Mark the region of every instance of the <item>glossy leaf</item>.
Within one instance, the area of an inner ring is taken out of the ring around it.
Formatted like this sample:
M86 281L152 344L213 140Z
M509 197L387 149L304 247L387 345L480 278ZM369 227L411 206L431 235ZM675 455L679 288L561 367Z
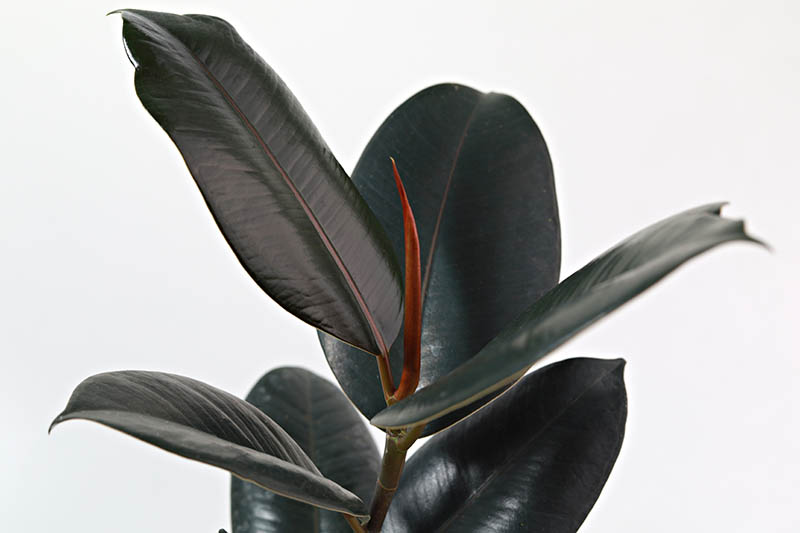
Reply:
M666 219L639 232L591 262L550 291L516 319L474 357L434 384L418 391L412 396L384 410L372 419L372 423L381 427L402 427L429 421L442 416L512 383L537 361L574 335L643 291L689 259L722 243L738 240L753 241L745 232L742 222L719 217L722 204L714 204L693 209Z
M325 477L348 489L366 502L371 498L380 463L380 457L374 442L363 420L338 388L327 381L302 368L279 368L268 373L257 383L248 395L247 400L277 422L299 444ZM283 533L289 531L301 531L305 533L348 533L352 530L340 514L305 505L282 497L233 477L231 489L231 508L234 533Z
M264 291L290 312L314 326L376 355L389 348L402 323L402 291L399 265L382 228L297 101L274 71L245 43L228 23L215 17L122 10L124 43L135 68L135 88L142 103L175 142L219 227L244 268Z
M431 384L472 357L507 324L558 282L560 263L560 230L551 163L543 136L525 109L513 98L500 94L479 92L463 85L449 84L429 87L408 100L391 114L369 142L352 175L353 181L388 233L397 256L403 257L403 213L392 179L389 157L395 158L418 226L422 265L423 315L420 387ZM368 418L385 407L375 362L348 346L320 334L321 341L331 367L347 395ZM475 405L429 425L425 435L442 428L485 402L481 398ZM403 357L403 343L399 337L391 352L393 373L399 375Z
M165 373L137 371L120 371L100 374L87 378L74 391L65 409L53 422L50 428L66 420L81 419L97 422L184 457L222 468L241 478L284 496L324 508L361 516L367 515L364 503L355 495L323 476L297 443L277 424L254 406L225 392L189 378Z
M432 438L413 455L406 466L384 528L387 533L483 532L488 533L538 532L547 533L574 533L590 511L609 475L622 445L627 413L627 402L623 378L624 360L580 359L559 362L527 376L516 386L491 404L464 421Z

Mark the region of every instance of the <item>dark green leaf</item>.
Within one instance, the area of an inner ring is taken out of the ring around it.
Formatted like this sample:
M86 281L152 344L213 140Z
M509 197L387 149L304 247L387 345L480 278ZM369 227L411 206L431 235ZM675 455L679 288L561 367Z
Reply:
M366 501L371 498L380 465L380 457L374 442L363 420L337 387L308 371L298 368L280 368L267 373L255 386L246 399L277 422L299 444L325 477L337 483ZM283 533L289 531L300 531L306 533L348 533L352 530L340 514L320 509L289 500L233 477L231 495L232 522L234 533Z
M390 533L426 532L505 533L520 532L575 533L594 504L613 467L622 443L627 413L627 403L623 376L624 360L570 359L544 368L526 377L505 395L461 423L433 437L412 456L406 467L384 527Z
M135 81L138 97L179 148L217 223L244 268L261 287L284 308L310 324L376 355L391 346L402 323L402 293L400 269L384 231L297 101L273 70L245 43L228 23L215 17L126 10L122 12L124 42L136 70Z
M639 232L588 264L549 292L516 319L474 357L443 378L412 396L384 410L372 419L372 423L380 427L402 427L432 420L513 383L534 363L581 330L648 288L689 259L720 244L734 240L753 241L745 232L742 222L719 217L722 204L714 204L693 209L666 219Z
M358 497L322 475L311 460L294 440L277 424L254 406L225 392L189 378L157 372L121 371L100 374L87 378L74 391L64 411L53 422L52 427L66 420L83 419L97 422L184 457L222 468L243 479L285 496L317 506L358 516L366 516L364 504Z
M410 98L389 116L370 141L353 172L353 182L386 229L398 258L403 256L403 215L391 175L390 156L396 159L418 227L423 273L423 319L420 387L431 384L473 356L507 324L558 282L560 259L560 233L551 162L541 133L525 109L513 97L492 93L486 94L464 86L449 84L431 87ZM372 416L385 406L375 362L335 339L321 334L322 344L334 373L349 397L366 416ZM483 398L475 405L430 424L425 435L442 428L483 404ZM399 377L403 350L401 335L391 350L392 368Z

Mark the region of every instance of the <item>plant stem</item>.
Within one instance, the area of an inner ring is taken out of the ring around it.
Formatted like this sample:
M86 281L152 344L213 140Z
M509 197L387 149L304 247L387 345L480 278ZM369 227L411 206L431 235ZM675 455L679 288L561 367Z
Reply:
M403 433L397 440L397 444L399 449L406 451L413 445L420 436L425 426L424 423L417 426L413 426L405 429Z
M420 254L418 234L413 214L394 159L390 158L403 210L405 247L405 273L404 364L400 383L395 390L387 353L378 358L379 370L386 403L390 405L414 393L419 383L420 373L420 348L422 315ZM408 449L421 435L424 424L407 428L401 431L387 431L382 462L370 510L370 518L366 526L366 533L378 533L381 529L394 495L397 489Z
M397 445L397 438L387 432L382 463L370 511L370 519L367 525L367 533L379 533L399 482L406 456L406 450L401 450Z
M357 518L351 515L344 514L342 515L347 522L355 533L365 533L365 530Z
M369 521L366 528L367 533L376 533L380 531L393 498L398 486L404 465L407 451L419 437L424 427L423 423L399 434L386 433L384 453L381 468L372 502Z

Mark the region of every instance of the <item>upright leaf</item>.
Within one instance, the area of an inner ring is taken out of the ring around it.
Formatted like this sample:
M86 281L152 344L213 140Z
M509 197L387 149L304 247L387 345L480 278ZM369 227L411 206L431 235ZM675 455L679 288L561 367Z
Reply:
M402 205L404 222L404 283L405 287L404 304L404 324L403 333L404 361L401 381L392 395L396 399L401 399L415 392L419 382L422 315L421 266L418 234L414 216L411 208L400 176L397 169L396 162L392 159L393 173Z
M288 311L317 328L374 354L385 352L396 337L402 322L402 292L399 266L384 231L305 113L276 73L241 39L233 27L219 18L201 15L176 15L143 11L123 10L123 38L135 70L135 86L141 102L175 142L218 225L242 265L260 287Z
M97 422L184 457L225 469L240 478L287 497L320 507L358 516L366 516L366 510L361 499L332 481L323 477L315 465L296 442L276 423L254 406L225 392L189 378L165 373L137 371L120 371L100 374L87 378L74 391L65 409L53 422L50 428L66 420L83 419Z
M403 257L403 213L391 177L390 156L396 160L418 227L422 265L423 315L420 387L430 384L470 359L510 321L557 283L560 265L560 229L551 162L544 139L528 112L512 97L494 93L483 93L461 85L447 84L430 87L410 98L388 117L368 144L353 173L353 181L390 236L397 257ZM385 406L374 362L348 346L321 334L321 341L332 370L350 398L368 418ZM483 404L484 399L454 415L429 424L425 435L442 428ZM404 343L399 337L391 351L393 372L400 373Z
M366 501L371 497L380 464L380 458L375 443L362 419L339 389L327 381L302 368L279 368L268 373L257 383L248 395L247 400L277 422L299 444L325 477L337 483ZM233 477L231 489L232 524L234 533L283 533L289 531L300 531L306 533L349 533L351 529L340 514L320 509L289 500Z
M686 261L720 244L734 240L755 241L745 233L743 222L720 217L721 203L696 208L671 217L640 231L585 266L549 292L516 319L474 357L438 381L404 400L387 408L372 419L372 423L380 427L393 428L428 422L503 388L516 380L537 361L574 335L654 284Z
M544 368L526 377L510 391L471 417L433 437L412 456L406 467L384 527L387 533L454 533L458 532L511 533L518 532L575 533L594 504L608 477L621 447L627 413L627 402L623 377L624 360L570 359Z

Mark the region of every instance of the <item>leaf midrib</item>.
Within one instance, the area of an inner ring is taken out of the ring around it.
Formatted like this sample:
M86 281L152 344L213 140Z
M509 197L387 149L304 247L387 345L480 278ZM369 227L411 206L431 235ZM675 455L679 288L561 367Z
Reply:
M120 428L118 421L109 421L101 417L108 415L118 418L134 417L138 422L149 422L149 427L166 426L178 431L198 435L214 443L219 443L223 446L233 446L269 458L268 461L276 461L299 468L316 476L326 479L318 469L313 470L306 466L292 461L290 457L285 458L257 448L235 442L198 428L186 424L157 417L149 414L109 409L83 409L58 416L51 426L51 430L56 425L69 420L83 420L100 424L136 439L177 455L182 455L176 452L152 443L147 439L129 432L123 424ZM276 436L276 441L280 442L281 446L285 446ZM276 492L274 489L270 488L271 491Z
M355 299L362 314L370 326L371 332L381 354L388 354L387 345L363 296L355 281L305 199L289 177L270 148L255 127L222 84L201 59L194 53L192 49L161 24L154 23L169 35L184 48L223 97L257 141L277 170L303 210L329 254L331 256Z
M466 121L456 149L452 164L447 179L437 215L426 262L422 284L420 305L424 307L425 299L430 281L430 276L433 264L433 260L438 242L439 233L443 216L452 182L458 163L464 143L481 100L485 95L481 92Z

